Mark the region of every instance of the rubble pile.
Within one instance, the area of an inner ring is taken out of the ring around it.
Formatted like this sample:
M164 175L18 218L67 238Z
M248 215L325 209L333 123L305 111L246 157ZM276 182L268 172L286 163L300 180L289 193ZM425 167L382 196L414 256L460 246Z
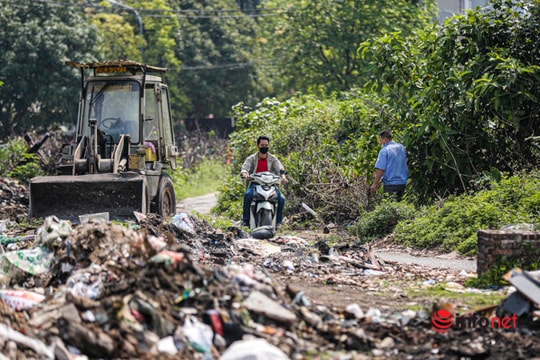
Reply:
M29 204L28 187L15 179L4 177L0 177L0 220L8 221L16 221L20 218L28 218L28 206Z
M434 331L429 312L402 309L382 310L355 303L340 307L320 303L291 286L287 279L296 278L300 281L315 280L322 284L341 283L367 289L373 285L372 278L421 276L421 268L383 262L362 246L343 245L330 247L323 241L309 242L297 236L278 237L267 240L253 239L236 227L221 233L206 222L181 213L165 224L158 216L138 214L138 222L119 225L111 222L96 221L75 225L50 216L31 238L3 234L8 238L22 240L2 243L0 259L0 347L1 359L171 358L194 359L241 359L253 350L261 358L286 359L324 358L349 359L379 358L444 359L451 357L484 358L530 358L540 353L535 323L510 331L480 327L474 327L444 332ZM515 304L509 304L509 310L515 309ZM445 280L452 280L441 272Z

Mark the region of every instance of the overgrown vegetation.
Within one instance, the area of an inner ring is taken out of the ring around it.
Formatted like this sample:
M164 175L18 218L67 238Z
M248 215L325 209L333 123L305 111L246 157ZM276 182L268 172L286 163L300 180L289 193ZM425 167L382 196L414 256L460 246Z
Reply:
M406 221L410 221L414 219L416 215L416 210L413 205L405 202L396 202L388 199L385 199L371 211L362 211L356 224L349 227L349 231L352 235L356 236L365 242L372 240L378 237L383 237L393 232L395 227L399 222Z
M218 210L234 218L240 218L242 197L246 186L239 176L241 166L245 158L256 151L256 137L265 134L271 138L270 152L278 156L288 172L289 183L281 188L287 200L285 215L297 214L303 212L302 203L306 204L320 214L321 218L328 222L343 223L355 220L368 201L367 181L365 175L368 169L358 170L367 165L377 155L377 134L374 127L377 122L376 112L372 113L373 123L367 123L365 132L366 136L358 137L358 142L352 143L349 139L342 137L341 119L351 119L363 112L354 112L354 108L363 108L364 98L350 94L350 100L340 102L335 99L321 100L314 97L295 97L283 102L272 99L266 99L255 109L244 108L241 104L234 108L236 118L235 131L230 138L230 144L233 150L233 158L231 173L221 191Z
M23 182L28 182L32 177L45 174L45 173L41 168L40 160L38 156L28 153L28 147L25 141L21 138L14 138L9 140L6 144L0 146L0 173L4 176L15 178Z
M470 180L494 171L509 172L537 168L539 161L537 147L531 142L540 132L540 113L538 97L540 80L540 64L538 55L540 51L540 3L536 1L494 0L486 7L453 18L442 25L434 25L408 39L397 33L383 36L365 43L359 50L371 61L373 80L368 86L370 90L385 98L385 102L399 120L393 123L403 134L402 140L408 151L411 174L410 188L424 204L429 204L437 198L470 191Z
M230 172L227 162L229 157L227 140L216 136L213 133L193 132L180 139L181 149L181 157L180 168L170 173L175 189L177 200L203 195L217 191L223 182L223 178Z
M488 269L478 277L468 279L465 284L467 286L481 288L486 288L492 286L505 286L509 283L502 277L513 269L516 268L524 269L528 271L539 270L540 268L540 255L537 249L534 253L530 253L520 258L515 258L509 259L502 256L494 259L494 265Z
M223 182L223 176L230 172L229 167L220 160L216 159L207 159L186 171L182 171L182 170L174 172L172 176L177 200L208 194L217 191Z
M324 221L350 225L351 233L366 239L390 233L395 225L396 240L413 246L474 254L476 250L476 232L483 228L496 228L518 222L538 222L537 200L540 191L534 170L538 168L539 155L537 141L540 131L537 95L540 73L538 32L530 29L540 29L540 4L536 2L494 0L491 7L456 17L442 25L434 25L408 38L395 32L366 42L359 50L371 66L373 81L361 89L353 90L322 99L311 96L297 96L285 101L266 99L253 109L236 106L236 131L231 138L234 154L232 172L223 188L218 209L238 218L243 187L238 175L240 165L247 155L255 151L255 137L267 133L272 139L270 151L278 155L288 170L291 183L282 189L288 200L284 215L301 215L303 201L320 214ZM377 133L384 129L392 130L396 139L408 148L410 176L408 204L377 204L367 191L378 150ZM502 173L508 174L499 184L496 180Z
M425 248L438 248L444 251L451 251L455 249L460 253L470 255L476 254L477 236L477 231L481 229L498 229L506 225L525 223L531 223L540 229L540 176L538 172L504 177L500 182L492 182L488 188L471 195L453 196L439 204L426 207L421 210L421 215L413 219L405 220L398 223L395 229L395 240L410 246Z

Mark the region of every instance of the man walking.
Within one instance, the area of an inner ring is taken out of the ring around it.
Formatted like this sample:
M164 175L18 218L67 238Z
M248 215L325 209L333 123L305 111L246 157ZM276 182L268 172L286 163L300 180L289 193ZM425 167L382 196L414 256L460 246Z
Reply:
M384 130L379 134L379 138L382 148L379 152L375 166L376 172L375 171L373 182L370 189L372 193L376 193L381 178L383 183L383 193L394 197L396 201L401 201L405 190L408 177L408 172L406 154L406 148L401 144L397 143L392 140L392 135L390 131Z

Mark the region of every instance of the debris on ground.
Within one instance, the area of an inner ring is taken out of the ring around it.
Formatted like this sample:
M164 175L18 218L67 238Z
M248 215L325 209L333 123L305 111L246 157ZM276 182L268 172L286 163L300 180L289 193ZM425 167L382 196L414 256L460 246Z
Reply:
M531 358L540 352L535 315L537 311L536 293L528 287L522 290L524 272L517 272L509 279L529 307L503 306L501 311L527 309L518 316L529 321L514 329L496 329L482 326L436 331L430 311L401 308L378 308L359 302L338 306L323 303L308 296L293 284L311 281L324 286L339 285L368 292L374 289L380 279L416 279L421 283L426 281L426 269L418 266L384 262L362 244L328 244L323 241L308 241L298 236L279 236L263 240L254 239L237 227L224 232L213 228L205 221L186 214L179 214L168 222L153 214L137 214L137 222L121 224L93 219L78 225L52 217L46 218L42 226L23 238L5 226L0 231L0 235L13 240L8 244L2 242L2 289L0 293L0 350L5 359L35 358L44 359L131 358L234 359L253 358L246 351L257 351L257 358L294 359L314 358L320 354L336 359L397 358L447 359L452 357ZM443 283L461 292L460 284L467 278L463 274L434 269L429 272L430 283Z

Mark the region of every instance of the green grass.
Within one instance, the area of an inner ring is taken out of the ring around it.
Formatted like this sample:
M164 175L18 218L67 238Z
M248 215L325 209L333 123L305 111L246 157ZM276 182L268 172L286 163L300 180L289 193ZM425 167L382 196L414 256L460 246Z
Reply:
M477 292L469 289L465 289L461 292L448 290L445 288L445 284L438 284L438 285L427 287L410 287L406 293L409 298L415 300L421 299L425 300L429 299L435 302L442 303L447 302L453 304L458 309L463 309L474 310L489 305L494 305L499 303L507 296L501 291L485 291Z
M171 173L171 177L173 181L177 200L204 195L218 191L219 187L223 184L224 180L230 171L229 166L223 163L221 160L209 159L203 161L195 167L186 171L181 169Z

